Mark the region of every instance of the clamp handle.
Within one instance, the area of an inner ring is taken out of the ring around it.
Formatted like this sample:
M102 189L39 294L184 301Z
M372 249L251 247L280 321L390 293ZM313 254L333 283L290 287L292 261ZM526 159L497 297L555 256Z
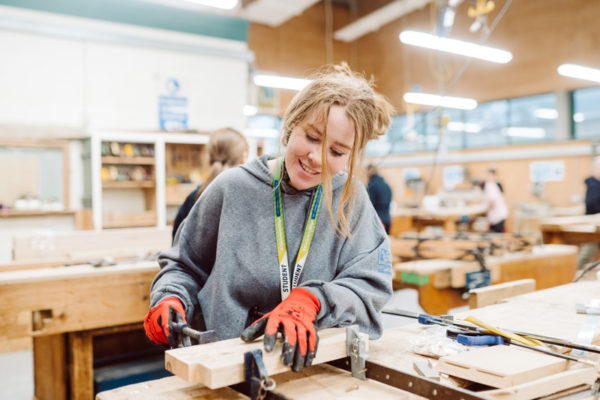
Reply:
M497 345L505 344L505 341L503 337L498 335L472 335L458 334L456 338L457 342L469 346Z

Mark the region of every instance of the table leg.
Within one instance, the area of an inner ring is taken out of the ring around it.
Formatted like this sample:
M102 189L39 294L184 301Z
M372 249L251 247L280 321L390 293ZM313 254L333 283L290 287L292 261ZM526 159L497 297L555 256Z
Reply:
M54 334L56 335L34 336L33 341L34 377L34 391L36 400L40 400L51 399L56 400L67 399L67 381L66 377L67 373L66 356L66 338L64 334Z

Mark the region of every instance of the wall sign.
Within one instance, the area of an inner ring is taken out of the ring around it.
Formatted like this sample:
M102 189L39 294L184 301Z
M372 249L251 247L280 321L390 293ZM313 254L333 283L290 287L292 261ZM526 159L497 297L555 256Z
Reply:
M186 97L178 96L180 85L178 81L173 78L169 78L165 83L165 87L168 94L166 95L159 95L158 102L159 110L159 125L161 130L187 130L189 113L188 101Z
M564 181L565 172L565 166L563 160L557 161L540 161L532 162L529 169L530 175L530 181L535 182Z

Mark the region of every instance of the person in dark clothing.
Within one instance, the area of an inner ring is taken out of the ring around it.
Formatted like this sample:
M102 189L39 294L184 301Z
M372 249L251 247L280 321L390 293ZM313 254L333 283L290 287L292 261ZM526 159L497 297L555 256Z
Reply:
M232 128L223 128L212 133L208 145L209 160L211 169L208 177L205 182L194 189L187 197L184 202L179 208L174 221L172 234L173 242L180 225L187 216L197 200L203 192L206 187L223 171L231 167L234 167L245 162L248 154L248 144L244 136L238 131Z
M592 166L592 175L585 179L586 190L585 201L586 211L586 215L588 215L600 213L600 155L594 159Z
M585 180L586 189L585 200L586 215L596 214L600 213L600 156L596 156L592 161L591 176L587 177ZM598 249L598 243L593 242L591 243L584 243L581 247L578 256L578 268L582 268L592 260Z
M367 189L370 199L381 221L385 228L385 232L389 234L391 222L390 207L392 196L391 188L379 174L377 166L370 164L367 167L368 182Z

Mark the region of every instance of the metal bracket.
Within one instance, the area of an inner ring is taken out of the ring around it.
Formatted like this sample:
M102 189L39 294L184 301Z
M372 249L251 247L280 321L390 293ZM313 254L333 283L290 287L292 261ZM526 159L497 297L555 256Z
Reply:
M346 328L347 337L346 344L347 354L350 359L351 365L351 372L353 377L363 380L366 380L366 361L367 357L366 350L366 343L360 338L359 330L357 325L353 325Z

